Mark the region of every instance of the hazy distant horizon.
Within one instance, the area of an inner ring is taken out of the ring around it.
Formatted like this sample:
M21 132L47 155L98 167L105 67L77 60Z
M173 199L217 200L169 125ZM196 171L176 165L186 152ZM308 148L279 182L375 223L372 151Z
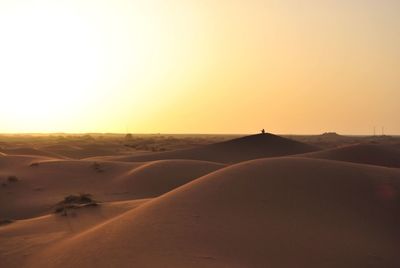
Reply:
M0 136L3 135L36 135L40 136L63 135L119 135L123 136L128 134L135 135L197 135L215 135L238 136L242 136L260 134L260 132L237 133L233 133L215 132L217 133L197 132L189 133L159 132L138 133L132 132L41 132L21 132L17 133L9 132L0 132ZM329 133L334 133L343 136L361 136L372 137L393 136L395 137L400 136L400 133L396 134L389 134L385 133L383 136L381 133L372 134L342 133L338 133L333 131L329 131L320 133L274 133L266 131L268 133L280 136L312 136L321 135Z
M29 0L0 1L0 71L1 79L0 132L111 132L170 133L249 133L263 127L274 133L322 133L327 131L371 135L375 126L378 134L382 125L389 136L399 132L400 68L400 1L386 0L382 1L360 0L338 1L293 0L273 1L217 1L159 0L137 1L120 0L114 1L79 0L63 1Z

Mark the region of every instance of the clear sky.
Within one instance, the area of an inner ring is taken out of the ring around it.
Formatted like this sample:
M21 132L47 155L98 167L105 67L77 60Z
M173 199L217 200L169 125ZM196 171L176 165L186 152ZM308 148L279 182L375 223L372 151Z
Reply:
M0 0L0 132L124 132L143 133L252 133L262 128L275 133L316 133L334 131L345 134L371 134L375 125L379 129L384 125L387 134L400 134L400 1L394 0L248 0L201 0L65 0Z

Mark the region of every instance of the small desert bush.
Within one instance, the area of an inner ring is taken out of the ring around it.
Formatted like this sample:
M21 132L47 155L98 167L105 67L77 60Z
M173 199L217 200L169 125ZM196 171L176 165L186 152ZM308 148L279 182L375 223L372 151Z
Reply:
M63 201L62 201L57 204L54 213L59 213L64 216L67 216L69 210L74 209L78 209L83 207L92 206L98 206L98 202L93 199L91 194L79 194L77 195L69 195L65 197Z
M99 172L100 173L105 171L103 170L101 165L97 162L94 162L92 165L92 166L96 172Z
M16 176L9 176L7 179L8 182L15 182L19 181L18 177Z
M133 138L132 134L126 134L125 138L126 139L124 140L131 141Z

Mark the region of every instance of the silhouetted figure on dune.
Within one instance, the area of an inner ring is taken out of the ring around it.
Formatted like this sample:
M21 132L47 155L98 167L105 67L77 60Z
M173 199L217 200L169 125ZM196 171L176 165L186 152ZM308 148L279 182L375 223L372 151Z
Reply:
M265 129L262 129L261 132L261 134L265 134Z

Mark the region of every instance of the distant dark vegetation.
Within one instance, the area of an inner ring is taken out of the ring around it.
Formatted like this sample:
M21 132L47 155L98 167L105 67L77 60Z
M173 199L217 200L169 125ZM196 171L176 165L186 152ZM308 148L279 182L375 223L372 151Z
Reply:
M400 142L400 136L383 136L381 135L371 136L341 135L337 133L333 132L327 132L320 135L285 135L285 137L290 138L295 140L313 145L318 147L328 149L333 148L337 148L335 147L361 143L384 144L395 144Z
M174 136L170 135L159 135L155 136L126 136L124 145L127 147L132 148L136 150L140 150L156 152L163 151L192 148L197 146L210 144L227 140L233 138L233 136L207 135L190 136L178 135Z
M73 158L82 158L94 156L109 155L116 155L129 154L136 151L150 151L155 152L191 148L198 146L219 142L239 137L241 135L219 135L197 134L101 134L88 134L82 135L60 134L14 134L0 135L0 152L7 152L16 148L34 148L45 152ZM33 168L39 164L32 164Z
M92 134L61 134L0 134L0 152L7 153L15 148L34 148L50 155L55 154L59 156L77 159L96 156L119 155L128 155L138 151L143 151L158 152L192 148L195 147L224 141L244 136L246 135L223 135L201 134ZM320 135L282 135L282 136L322 148L333 148L339 146L360 143L400 143L400 136L346 136L339 133L331 132L327 132ZM38 167L39 163L32 163L31 167Z

